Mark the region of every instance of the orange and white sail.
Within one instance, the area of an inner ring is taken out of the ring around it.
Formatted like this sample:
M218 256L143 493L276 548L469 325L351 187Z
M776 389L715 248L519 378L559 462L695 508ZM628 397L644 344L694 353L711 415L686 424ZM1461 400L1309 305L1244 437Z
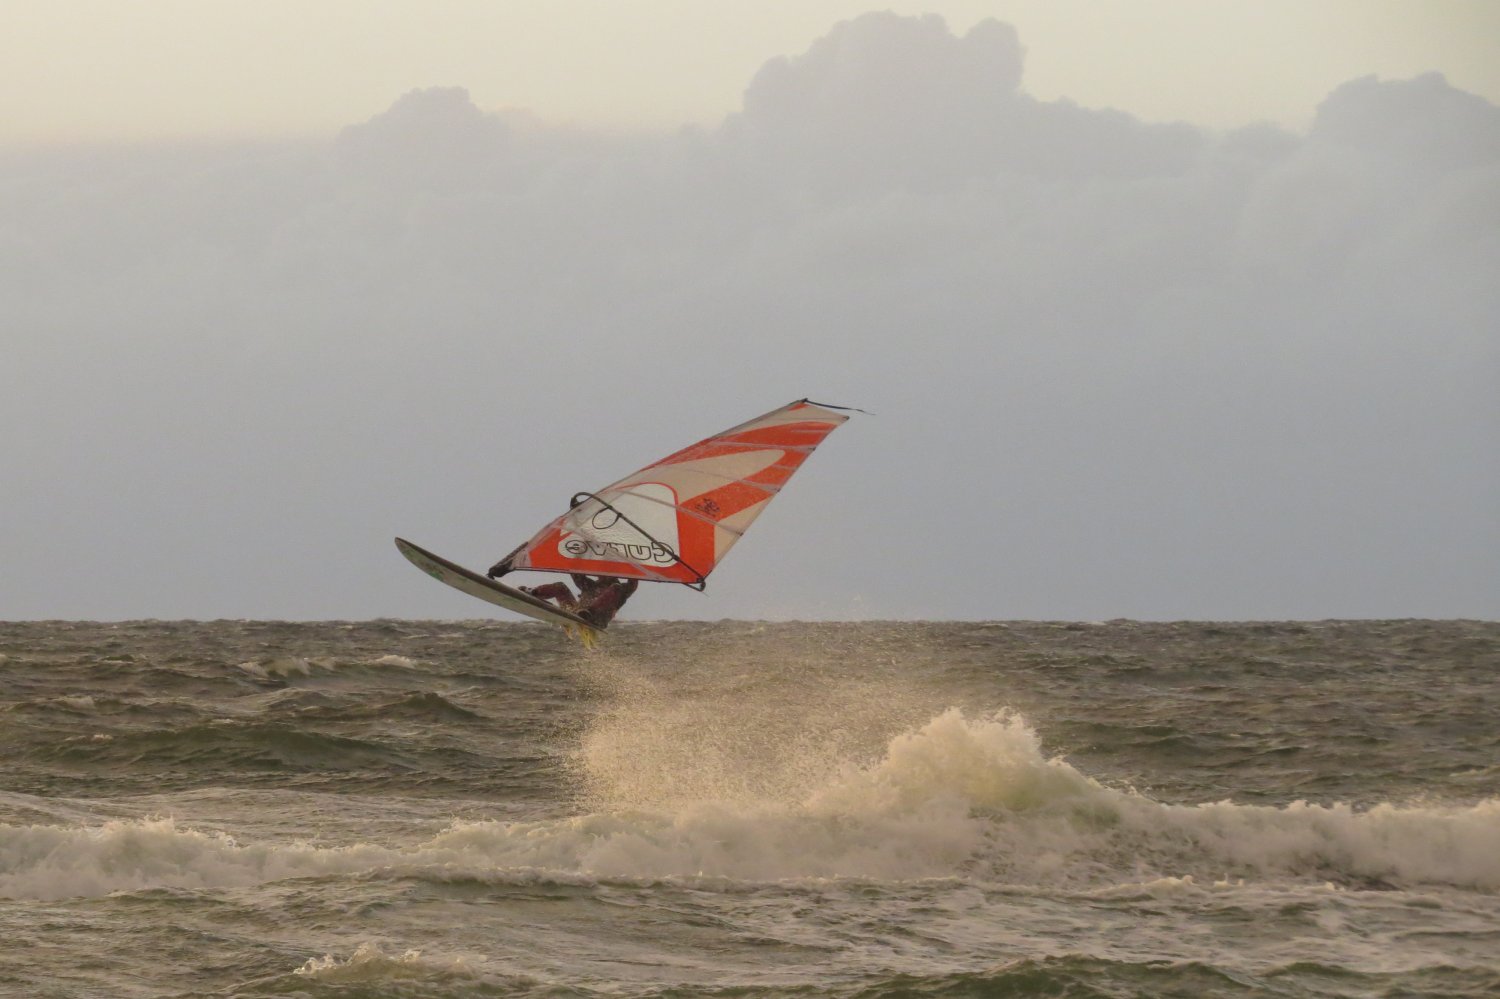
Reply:
M849 417L802 399L696 443L594 492L575 495L574 505L506 559L512 569L548 570L680 583L701 587L708 576L824 438Z

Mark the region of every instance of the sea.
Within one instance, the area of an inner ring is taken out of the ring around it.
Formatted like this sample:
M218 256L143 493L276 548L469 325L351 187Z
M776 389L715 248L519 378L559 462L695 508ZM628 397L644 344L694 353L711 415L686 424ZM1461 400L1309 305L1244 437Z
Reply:
M619 622L589 651L547 626L493 621L257 621L11 622L0 629L0 995L24 997L966 997L1500 997L1500 623L1472 621L1189 622Z

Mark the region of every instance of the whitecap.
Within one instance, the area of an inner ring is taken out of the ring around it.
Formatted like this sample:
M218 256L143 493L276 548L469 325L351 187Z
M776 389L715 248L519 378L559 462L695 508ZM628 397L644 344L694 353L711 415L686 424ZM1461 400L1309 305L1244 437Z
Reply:
M465 956L427 957L417 949L408 949L396 956L388 955L378 944L363 941L347 959L340 960L329 954L306 961L294 974L330 983L351 984L437 979L474 978L479 976L480 968Z

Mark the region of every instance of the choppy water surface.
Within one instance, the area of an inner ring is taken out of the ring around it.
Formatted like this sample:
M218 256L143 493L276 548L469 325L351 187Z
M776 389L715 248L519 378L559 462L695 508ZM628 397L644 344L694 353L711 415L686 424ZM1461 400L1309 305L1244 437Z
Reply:
M618 624L593 654L531 624L372 621L359 623L0 623L0 994L23 996L970 996L1497 996L1500 985L1500 624L1468 622L1208 624Z

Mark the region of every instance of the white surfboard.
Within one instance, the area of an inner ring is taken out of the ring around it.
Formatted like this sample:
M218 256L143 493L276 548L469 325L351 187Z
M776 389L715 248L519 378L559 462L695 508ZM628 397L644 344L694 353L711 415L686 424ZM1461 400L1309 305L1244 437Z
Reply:
M432 553L398 536L394 543L406 558L433 578L474 597L543 622L561 626L567 631L578 634L586 645L592 645L597 630L581 618L551 603L488 578Z

